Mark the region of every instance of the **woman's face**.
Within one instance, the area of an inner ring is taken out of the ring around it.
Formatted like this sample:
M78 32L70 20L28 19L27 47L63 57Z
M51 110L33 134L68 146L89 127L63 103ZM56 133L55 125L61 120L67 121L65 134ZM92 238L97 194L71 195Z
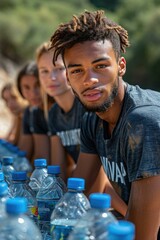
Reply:
M42 103L42 98L40 88L39 81L35 76L31 75L26 75L22 77L20 81L20 86L23 97L28 101L30 106L40 106Z
M18 97L12 90L13 89L7 89L3 91L3 98L8 108L11 112L11 113L15 115L20 113L21 109L21 104Z
M43 88L45 92L49 95L53 97L55 97L59 96L63 94L70 89L70 87L67 82L66 76L66 72L64 64L62 58L59 56L57 60L55 65L53 65L52 61L53 53L51 52L46 52L41 55L38 61L38 66L40 81Z

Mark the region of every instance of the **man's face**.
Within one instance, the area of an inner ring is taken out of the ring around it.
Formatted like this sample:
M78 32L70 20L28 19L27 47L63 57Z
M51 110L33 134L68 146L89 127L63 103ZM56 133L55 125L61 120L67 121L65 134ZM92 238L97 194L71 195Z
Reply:
M118 76L120 67L118 63L110 41L106 40L104 41L87 41L83 43L76 44L71 48L66 50L64 55L64 59L67 71L67 76L70 84L72 88L75 93L79 98L82 103L89 111L102 112L106 111L111 107L114 102L114 100L118 93L119 78Z

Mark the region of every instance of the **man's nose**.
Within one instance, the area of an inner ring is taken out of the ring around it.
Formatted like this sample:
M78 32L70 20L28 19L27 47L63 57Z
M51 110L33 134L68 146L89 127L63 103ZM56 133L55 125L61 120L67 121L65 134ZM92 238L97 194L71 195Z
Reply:
M92 69L88 69L86 72L84 80L84 84L87 85L93 85L99 82L98 78L97 73L95 73Z

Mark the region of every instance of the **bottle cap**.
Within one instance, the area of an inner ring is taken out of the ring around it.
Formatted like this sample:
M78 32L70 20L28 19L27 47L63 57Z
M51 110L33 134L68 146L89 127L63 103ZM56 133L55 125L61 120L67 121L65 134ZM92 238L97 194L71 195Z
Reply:
M91 193L89 197L90 203L92 208L110 208L111 204L111 196L109 194L101 193L92 193L92 195Z
M51 165L47 167L47 170L48 174L60 174L60 166L58 165Z
M18 157L26 157L26 153L27 155L26 151L19 150L17 154L18 154Z
M85 188L85 180L82 178L68 178L67 184L67 188L70 189L80 190L84 190Z
M6 212L10 214L15 214L15 215L27 212L27 199L25 198L15 197L17 198L11 198L6 200Z
M17 146L13 145L12 144L9 148L11 152L16 153L17 154L19 150L19 148Z
M13 157L9 156L4 156L2 159L2 163L5 164L13 164L13 159L14 161Z
M109 239L113 239L114 240L118 239L129 240L133 240L135 235L135 225L132 223L128 221L123 220L119 220L121 221L118 221L118 223L113 223L109 224L108 229L108 231Z
M19 180L20 181L25 181L27 178L27 173L23 171L13 171L12 174L12 180L15 181Z
M40 159L35 159L34 162L34 166L37 167L42 167L40 166L44 167L42 166L46 167L47 165L47 160L42 158L38 158Z
M7 194L8 192L8 186L6 182L1 182L0 185L0 195L1 197Z
M4 181L4 173L2 172L0 172L0 181Z

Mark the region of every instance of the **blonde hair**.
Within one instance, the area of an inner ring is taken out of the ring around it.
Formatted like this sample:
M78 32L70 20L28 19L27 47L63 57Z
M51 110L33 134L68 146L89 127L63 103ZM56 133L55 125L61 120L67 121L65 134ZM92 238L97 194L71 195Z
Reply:
M44 110L44 114L47 121L48 121L48 115L49 103L52 104L55 102L53 98L54 97L49 96L44 90L41 86L41 89L42 95ZM36 50L36 61L38 66L38 62L40 58L43 54L47 53L49 52L48 48L49 49L50 44L49 42L45 42L41 44Z

